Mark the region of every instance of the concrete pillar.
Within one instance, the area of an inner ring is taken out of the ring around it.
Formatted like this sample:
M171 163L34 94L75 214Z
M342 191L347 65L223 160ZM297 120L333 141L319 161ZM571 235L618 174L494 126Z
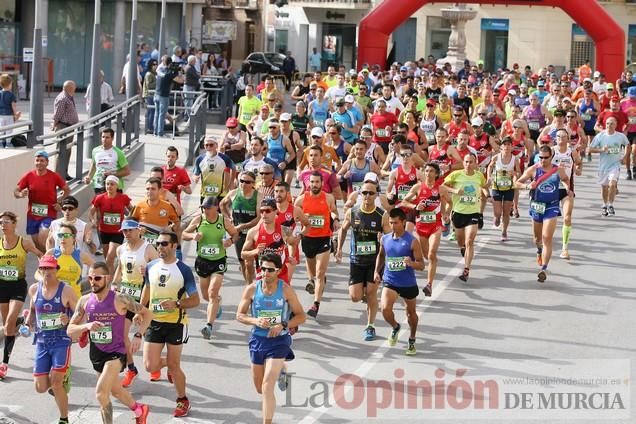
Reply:
M114 92L119 89L127 50L124 41L124 36L126 29L125 21L126 11L126 4L124 0L117 0L115 6L115 17L114 24L115 22L114 32L115 36L113 42L113 79L112 84Z
M191 4L191 38L195 41L194 39L196 39L195 47L200 48L202 47L202 34L203 12L203 4Z

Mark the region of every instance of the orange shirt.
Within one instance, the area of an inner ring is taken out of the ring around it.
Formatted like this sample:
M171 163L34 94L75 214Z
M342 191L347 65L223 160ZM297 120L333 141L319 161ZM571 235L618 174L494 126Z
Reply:
M313 196L310 192L306 192L303 199L302 208L303 212L308 216L310 224L310 229L306 235L306 237L311 237L315 238L324 237L331 237L332 233L331 226L331 212L327 200L326 193L322 192L317 196Z
M342 164L340 159L335 149L331 146L323 144L321 147L323 151L321 164L329 170L334 169L334 161L336 165L335 169L339 169ZM300 162L298 165L299 169L304 170L308 163L308 156L310 150L308 146L304 151Z
M147 224L154 227L158 230L166 227L171 223L179 222L179 219L173 206L168 202L164 200L159 200L158 204L154 206L149 206L147 199L137 204L131 214L131 217L135 219L140 223Z

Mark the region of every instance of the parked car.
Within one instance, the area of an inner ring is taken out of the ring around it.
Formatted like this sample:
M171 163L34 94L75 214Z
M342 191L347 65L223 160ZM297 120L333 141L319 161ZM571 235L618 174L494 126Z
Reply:
M281 69L285 58L285 55L273 52L254 52L249 54L245 61L245 62L249 64L249 73L255 74L258 73L278 74L282 73Z

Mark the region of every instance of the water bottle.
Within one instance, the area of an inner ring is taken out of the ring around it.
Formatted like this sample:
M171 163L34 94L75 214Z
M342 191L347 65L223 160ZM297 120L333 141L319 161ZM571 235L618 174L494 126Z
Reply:
M19 328L19 332L21 336L25 337L29 337L31 336L31 332L28 326L27 326L23 324Z

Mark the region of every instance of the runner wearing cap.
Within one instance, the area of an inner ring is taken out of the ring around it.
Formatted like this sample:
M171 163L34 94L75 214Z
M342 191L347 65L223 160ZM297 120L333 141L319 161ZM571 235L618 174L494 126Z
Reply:
M330 145L326 144L326 139L325 132L322 128L314 127L311 131L311 145L304 149L303 154L297 169L297 173L300 177L300 173L307 167L309 160L309 155L312 146L320 146L323 152L321 156L321 162L322 166L328 169L334 168L339 169L341 165L340 158L334 148Z
M2 234L0 238L0 314L2 318L4 338L3 355L0 365L0 379L6 378L9 360L15 342L19 320L18 315L21 311L27 295L26 266L28 252L38 257L42 257L42 252L37 250L32 240L26 239L16 234L17 216L12 212L3 210L0 214L0 227Z
M293 173L288 175L286 171L291 170L290 165L295 163L296 153L295 144L286 136L282 132L280 123L278 120L272 119L269 123L269 132L266 138L267 147L267 157L273 160L277 164L277 168L284 174L284 178L288 183L293 177ZM285 117L291 119L291 115L287 114Z
M144 282L143 277L147 264L158 258L157 250L146 241L141 238L139 223L132 219L127 219L122 222L120 230L124 238L124 243L116 249L117 259L117 264L112 281L114 290L130 296L137 302L141 302L141 295ZM121 383L123 387L129 387L139 373L134 362L129 338L126 336L127 358L127 369ZM126 323L125 334L128 335L133 316L132 314L126 314ZM151 382L160 379L160 375L150 375Z
M593 93L591 89L584 91L584 96L580 99L578 101L575 109L579 115L583 123L583 129L585 136L585 142L586 150L579 153L583 154L587 154L587 159L589 163L591 160L591 154L587 151L592 140L596 134L595 127L598 116L601 110L600 106L592 95Z
M161 183L161 179L154 177L146 180L145 188L146 192L146 199L137 203L134 207L129 216L137 221L142 228L142 238L152 244L154 244L160 232L170 230L180 232L180 220L174 207L172 204L160 198Z
M238 119L241 131L247 131L249 125L253 118L257 116L261 107L261 102L254 94L254 86L251 84L247 84L245 88L245 95L239 98L237 102L238 108Z
M289 183L294 179L294 174L296 170L298 153L303 151L303 144L299 134L292 125L292 115L288 113L282 113L280 119L282 135L290 140L294 153L294 158L290 160L288 158L288 165L285 167L283 180Z
M91 154L91 166L87 175L83 180L85 184L91 184L96 195L105 192L105 178L110 175L114 175L120 178L119 185L119 189L123 190L124 186L123 177L130 175L130 168L124 153L121 149L113 145L114 134L114 130L110 128L103 128L101 131L101 145L94 148Z
M335 123L337 123L340 129L341 129L340 134L344 140L346 142L350 144L355 140L359 128L357 125L357 121L353 113L346 108L346 103L344 97L339 99L335 102L336 110L332 112L331 116Z
M200 201L202 202L205 197L210 196L215 196L221 199L226 195L230 187L232 171L234 170L234 165L231 159L224 154L218 152L218 141L213 136L206 136L204 143L205 153L196 158L194 168L194 179L195 183L201 182L201 196Z
M356 103L355 97L351 94L347 94L344 99L347 112L350 113L354 120L354 128L352 131L354 135L354 140L358 139L358 134L363 125L365 121L366 114L362 110L362 106Z
M232 183L236 180L238 173L242 169L242 165L245 159L247 148L247 136L246 132L239 128L239 122L235 117L231 117L226 120L226 130L221 137L219 144L219 151L231 159L235 166L232 173L231 179Z
M381 186L380 188L378 173L370 172L365 175L363 179L363 183L372 183L377 186L378 194L374 199L375 204L377 208L383 209L386 211L392 209L392 208L389 204L385 194L381 194ZM344 205L343 212L345 215L354 206L359 206L362 204L363 198L359 191L352 191L349 195Z
M106 192L98 195L92 200L89 215L92 225L98 228L100 240L103 247L103 253L110 270L115 270L115 259L117 255L116 251L123 242L124 238L120 231L120 225L131 208L131 199L125 194L119 192L117 188L119 182L117 177L111 175L106 178Z
M35 348L33 372L36 392L41 393L49 391L53 393L60 417L57 424L68 424L68 393L71 387L70 380L71 339L66 333L69 317L76 306L77 297L72 289L57 278L58 262L53 256L47 255L40 257L38 271L41 277L37 282L29 287L30 307L25 323L34 332L34 342Z
M101 261L91 266L88 277L92 292L81 297L68 326L67 332L70 337L76 337L86 331L90 333L90 358L93 368L97 372L96 397L100 405L103 423L113 424L113 407L111 401L111 395L115 397L133 412L137 424L145 424L149 413L148 405L137 403L130 393L123 388L118 378L119 373L125 368L127 349L125 340L127 340L126 315L134 314L137 327L130 350L134 352L140 348L142 337L151 321L152 313L129 295L110 291L110 277L107 265Z
M487 179L493 201L493 226L497 228L501 226L501 241L508 241L508 229L515 199L518 195L514 187L514 181L521 175L520 162L518 158L513 154L513 139L509 135L503 138L500 150L492 159L487 169Z
M284 361L294 360L294 354L291 348L292 341L288 329L294 328L305 322L306 316L294 290L279 279L279 271L283 267L279 257L271 253L263 256L262 261L263 278L245 288L238 306L236 317L239 322L253 327L249 342L249 347L253 381L257 392L262 395L262 420L264 424L273 423L276 401L274 394L274 385L277 380L279 389L284 390L288 387L289 381Z
M39 149L35 154L35 169L24 174L17 183L13 193L15 198L21 198L28 197L26 232L30 235L37 249L41 251L46 251L46 240L51 222L56 218L58 205L61 200L70 194L70 189L64 179L56 173L48 169L49 157L47 152ZM62 194L58 197L56 189L62 189Z

